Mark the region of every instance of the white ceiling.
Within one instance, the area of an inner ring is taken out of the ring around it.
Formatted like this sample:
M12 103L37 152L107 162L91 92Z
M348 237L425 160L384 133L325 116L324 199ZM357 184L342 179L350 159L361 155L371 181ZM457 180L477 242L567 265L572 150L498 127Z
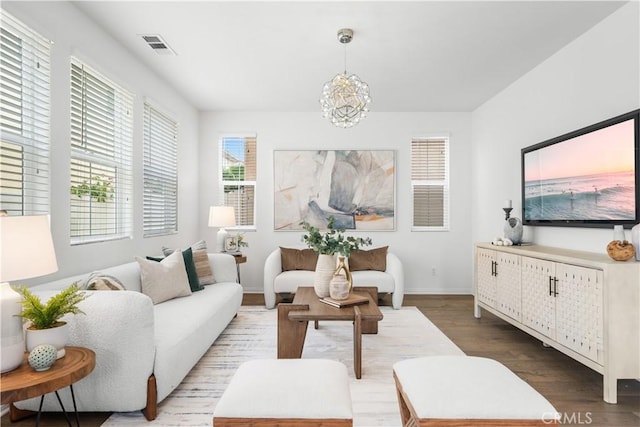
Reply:
M82 1L74 4L181 93L197 108L206 111L319 111L318 100L323 83L344 70L345 47L337 41L337 30L346 26L354 30L354 39L346 48L347 70L358 75L371 86L371 111L400 112L471 111L626 3L614 1L323 1L246 2L242 1ZM141 39L140 34L160 34L178 55L158 55Z

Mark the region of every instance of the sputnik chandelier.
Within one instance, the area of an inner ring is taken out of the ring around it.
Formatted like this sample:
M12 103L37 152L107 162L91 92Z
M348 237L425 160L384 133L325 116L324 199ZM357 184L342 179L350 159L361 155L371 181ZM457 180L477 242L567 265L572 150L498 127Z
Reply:
M339 30L337 34L339 42L345 45L345 70L343 74L338 74L331 80L325 83L320 101L324 118L329 118L334 125L344 128L348 128L353 126L366 116L371 99L369 95L369 88L368 84L364 82L355 74L348 75L346 68L346 44L352 40L353 36L353 29L344 28Z

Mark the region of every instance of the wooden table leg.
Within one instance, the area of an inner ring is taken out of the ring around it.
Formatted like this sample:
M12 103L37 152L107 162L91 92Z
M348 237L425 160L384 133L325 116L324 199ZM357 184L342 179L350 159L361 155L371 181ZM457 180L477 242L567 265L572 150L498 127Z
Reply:
M294 311L308 310L309 306L305 304L281 304L278 305L278 317L277 358L301 358L307 329L308 321L291 321L288 316L289 312Z
M36 413L35 411L19 409L20 408L15 407L13 403L11 403L9 409L9 418L11 422L13 422L21 420L25 418L32 417L37 414Z
M378 321L374 320L370 320L368 321L362 321L362 334L378 334ZM378 300L378 292L376 287L354 287L353 289L354 291L365 292L369 294L374 302L377 304Z
M354 306L354 368L355 375L356 379L361 379L361 368L362 336L362 327L361 312L359 306Z

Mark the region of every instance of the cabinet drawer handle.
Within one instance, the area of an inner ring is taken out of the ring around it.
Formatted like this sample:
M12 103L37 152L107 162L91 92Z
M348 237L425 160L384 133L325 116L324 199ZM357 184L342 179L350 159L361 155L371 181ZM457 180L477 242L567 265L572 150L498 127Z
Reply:
M552 296L553 295L552 286L553 279L552 276L549 276L549 296Z

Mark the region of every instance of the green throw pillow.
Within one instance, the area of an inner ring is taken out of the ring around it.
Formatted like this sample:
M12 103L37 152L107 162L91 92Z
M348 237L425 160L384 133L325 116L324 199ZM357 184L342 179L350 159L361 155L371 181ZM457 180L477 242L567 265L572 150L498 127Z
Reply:
M192 250L193 249L189 248L182 251L184 261L190 287L192 292L203 290L204 286L200 285L200 283L195 264Z

